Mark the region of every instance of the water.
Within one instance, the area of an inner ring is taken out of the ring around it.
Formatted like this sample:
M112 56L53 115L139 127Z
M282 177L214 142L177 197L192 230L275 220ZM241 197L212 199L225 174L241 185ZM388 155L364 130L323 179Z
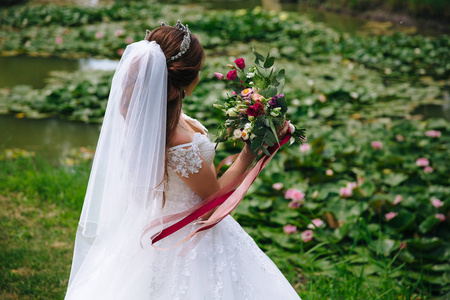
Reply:
M100 125L66 121L54 118L40 119L18 119L11 115L0 115L0 149L11 148L18 148L45 154L50 157L58 157L62 155L67 155L71 149L75 148L86 147L93 148L96 146L100 131Z
M0 57L0 88L10 87L17 85L29 85L37 89L44 87L51 71L65 71L72 72L78 70L85 70L89 69L102 70L113 70L117 67L118 61L103 59L84 58L80 59L71 59L48 57L10 56L12 57Z

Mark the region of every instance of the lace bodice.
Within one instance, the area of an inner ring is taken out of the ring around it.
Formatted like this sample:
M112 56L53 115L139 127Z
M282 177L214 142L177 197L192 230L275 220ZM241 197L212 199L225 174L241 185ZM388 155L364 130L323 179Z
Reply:
M164 213L175 213L189 208L202 201L202 199L189 188L180 177L189 177L191 174L198 173L202 167L203 161L209 166L213 163L215 152L214 145L210 140L208 135L197 132L193 134L192 142L175 146L170 148L168 154L168 182L166 186L166 203ZM182 116L207 132L206 128L198 121L182 113Z

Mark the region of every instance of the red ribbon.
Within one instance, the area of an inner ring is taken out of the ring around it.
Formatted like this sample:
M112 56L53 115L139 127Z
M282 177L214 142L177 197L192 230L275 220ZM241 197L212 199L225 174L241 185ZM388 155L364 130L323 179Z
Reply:
M166 224L178 220L180 220L151 237L152 245L159 241L176 232L191 223L196 221L202 225L187 236L180 242L169 249L176 247L185 242L195 235L203 231L211 228L217 224L231 212L240 203L248 189L262 170L273 157L280 147L289 141L292 136L289 132L279 143L267 148L271 156L263 155L253 168L243 174L237 179L192 208L180 213L164 216L162 222ZM141 236L143 236L160 223L157 219L145 227ZM238 155L233 155L224 159L219 165L217 172L219 171L220 167L235 160ZM206 221L199 221L200 217L216 208L219 207ZM162 250L169 250L160 248L152 246Z

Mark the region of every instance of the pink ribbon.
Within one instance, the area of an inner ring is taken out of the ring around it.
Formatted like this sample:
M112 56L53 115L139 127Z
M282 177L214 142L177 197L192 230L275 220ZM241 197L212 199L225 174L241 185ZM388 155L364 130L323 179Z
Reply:
M166 216L162 218L163 225L178 221L151 237L153 247L160 250L168 250L176 247L182 244L201 232L211 228L217 224L233 210L234 210L243 198L251 185L256 179L262 170L274 156L280 147L289 141L291 135L288 133L280 143L268 148L270 156L264 155L261 157L253 168L247 171L232 182L200 203L189 209L179 213ZM176 232L194 221L201 225L173 247L169 248L160 248L153 245L157 242ZM144 228L141 238L156 226L160 224L160 220L155 220ZM217 173L224 164L231 163L237 158L238 154L225 158L219 165L217 169ZM183 255L199 242L200 238L204 236L203 232L181 253ZM215 208L218 207L208 219L204 221L198 219Z

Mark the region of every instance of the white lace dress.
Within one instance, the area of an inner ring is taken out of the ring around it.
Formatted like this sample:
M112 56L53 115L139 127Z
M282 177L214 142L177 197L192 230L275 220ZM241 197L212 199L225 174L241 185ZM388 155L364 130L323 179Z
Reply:
M167 251L159 251L155 249L148 249L132 257L122 258L109 254L102 261L102 270L86 280L84 288L79 288L66 299L99 299L194 300L283 300L300 299L297 293L272 261L261 250L253 240L231 216L227 216L218 224L207 232L197 245L184 257L178 255L183 249L183 245ZM214 161L215 149L208 136L200 133L194 133L192 143L176 146L169 149L169 178L166 196L165 214L171 214L183 211L202 201L182 180L180 175L186 177L200 170L203 160L210 164ZM190 225L161 241L159 247L169 247L192 231L195 225ZM204 128L199 122L183 114L184 117ZM105 274L109 274L104 281Z

